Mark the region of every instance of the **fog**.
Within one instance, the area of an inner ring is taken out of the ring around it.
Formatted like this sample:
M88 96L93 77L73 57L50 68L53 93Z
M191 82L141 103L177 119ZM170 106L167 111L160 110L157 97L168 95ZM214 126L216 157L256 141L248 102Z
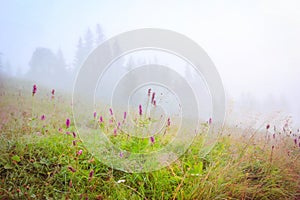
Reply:
M78 68L84 59L80 55L87 55L98 45L107 39L126 31L141 28L157 28L168 29L183 34L198 43L207 53L214 63L222 79L227 97L228 118L232 119L236 123L247 119L251 113L259 114L263 120L270 120L272 114L285 116L292 115L294 124L300 125L300 94L298 88L300 84L300 4L298 0L276 1L235 1L231 0L225 1L140 1L136 0L122 1L90 1L86 3L79 1L18 1L14 0L0 2L0 31L1 72L12 76L34 80L60 88L72 84L76 75ZM139 61L143 57L141 53L132 61L130 57L124 58L120 64L125 66L130 60L135 64L147 62L157 63L158 55L153 57L149 60ZM163 57L163 64L175 66L169 58ZM183 77L187 77L186 72L178 70ZM212 112L205 109L206 114ZM42 62L43 69L39 68ZM80 44L85 47L80 49Z

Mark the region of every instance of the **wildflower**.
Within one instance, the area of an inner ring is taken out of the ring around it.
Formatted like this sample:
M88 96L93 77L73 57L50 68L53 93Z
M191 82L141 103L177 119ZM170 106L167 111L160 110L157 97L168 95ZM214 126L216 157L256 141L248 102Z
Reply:
M123 152L120 152L119 154L120 158L123 158L124 155Z
M155 92L153 92L152 96L151 103L154 104L155 96Z
M43 120L45 120L45 115L42 115L40 119Z
M93 114L94 118L94 120L97 116L96 110Z
M274 145L272 145L272 151L274 149Z
M75 173L73 172L76 172L76 169L72 168L74 167L68 166L68 168L71 172Z
M56 90L52 89L51 93L54 97L55 92L55 91Z
M68 131L65 133L68 135L70 135L70 132Z
M153 103L154 106L156 106L156 100L154 100Z
M267 131L270 127L269 123L266 127Z
M89 174L89 178L92 178L94 174L94 170L91 170Z
M99 121L101 124L103 122L103 118L104 117L100 116Z
M153 145L155 141L154 136L151 136L150 139L150 140Z
M76 146L76 140L73 140L72 142L73 146Z
M117 129L119 129L121 125L121 123L119 121L118 124Z
M69 128L70 126L70 119L68 117L66 120L66 128Z
M78 156L82 155L83 151L84 150L80 150L77 152L77 155L80 155Z
M74 138L76 138L76 133L74 132L72 132Z
M168 118L167 123L168 128L169 127L171 123L170 120L170 118Z
M109 110L110 111L110 115L113 115L113 112L111 107Z
M297 138L295 138L294 141L295 145L297 145Z
M209 118L209 119L208 123L211 124L212 124L212 118Z
M59 128L58 131L61 132L62 132L62 128Z
M127 114L127 112L124 112L124 116L123 119L126 120Z
M118 129L114 128L114 136L117 136L117 130Z
M151 93L151 88L149 88L148 91L148 97L150 97Z
M142 116L142 105L139 105L139 115Z
M36 84L33 85L32 96L34 96L37 91L37 87Z

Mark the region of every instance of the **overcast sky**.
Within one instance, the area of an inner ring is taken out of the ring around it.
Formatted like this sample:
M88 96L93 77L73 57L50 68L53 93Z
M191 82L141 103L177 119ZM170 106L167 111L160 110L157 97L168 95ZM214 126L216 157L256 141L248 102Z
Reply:
M26 1L16 0L1 0L0 5L0 50L3 54L3 61L8 60L16 68L20 68L25 72L28 68L28 63L35 48L39 46L49 47L54 51L61 48L68 63L72 63L78 38L84 34L88 27L94 30L97 23L101 25L107 38L129 30L140 28L160 28L169 29L183 34L195 41L208 53L218 69L224 83L226 90L233 98L237 98L243 93L249 93L257 98L264 98L271 94L275 96L284 96L288 101L294 112L300 116L300 108L299 104L300 94L299 90L300 82L300 0L273 0L267 1L263 0L241 1L234 0L210 1L152 0L102 1L94 0L85 2L77 0Z

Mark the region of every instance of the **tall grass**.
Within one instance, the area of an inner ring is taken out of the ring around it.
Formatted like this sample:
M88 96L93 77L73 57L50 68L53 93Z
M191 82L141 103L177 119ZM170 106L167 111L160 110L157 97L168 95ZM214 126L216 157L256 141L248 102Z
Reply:
M0 125L1 129L0 142L0 199L300 199L300 144L299 132L290 132L287 126L275 129L266 127L261 130L252 131L228 127L223 130L222 135L212 149L203 146L203 136L198 134L189 150L176 161L169 166L157 171L146 173L125 173L106 166L96 159L89 153L76 133L73 121L68 128L65 120L72 117L70 100L57 91L52 99L51 89L38 87L33 106L32 102L31 85L22 83L25 87L20 91L16 88L17 83L9 85L2 83L0 101ZM127 148L122 135L113 138L115 143ZM140 150L145 147L145 143L136 143L133 139L129 145L136 145ZM151 145L151 141L147 140L147 145Z

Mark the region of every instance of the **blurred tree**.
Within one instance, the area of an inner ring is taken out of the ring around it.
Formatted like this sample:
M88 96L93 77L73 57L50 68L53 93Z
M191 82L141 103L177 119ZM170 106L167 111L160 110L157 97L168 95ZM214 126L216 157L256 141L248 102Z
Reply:
M102 29L100 25L98 23L96 26L96 39L95 43L96 41L96 46L99 46L105 39L105 37Z
M36 48L29 62L30 69L30 73L41 76L42 75L46 76L53 75L54 75L55 71L55 66L57 63L57 58L56 56L50 49L42 47L37 47L39 48Z
M56 69L58 70L55 70L61 74L65 74L66 72L66 68L67 66L62 52L60 48L59 48L56 54L57 60Z
M59 49L57 53L58 54L55 54L48 48L43 47L39 47L35 49L29 62L30 69L28 73L29 75L30 76L36 80L39 80L45 83L58 83L62 81L62 79L64 79L66 75L66 66L63 55L62 51Z
M86 58L93 49L94 47L94 41L93 34L90 29L89 27L84 37L84 43L83 47L84 51L84 58Z
M77 71L82 64L85 58L84 52L83 41L82 43L82 38L80 37L78 41L77 48L75 55L74 64L74 71L77 72Z

